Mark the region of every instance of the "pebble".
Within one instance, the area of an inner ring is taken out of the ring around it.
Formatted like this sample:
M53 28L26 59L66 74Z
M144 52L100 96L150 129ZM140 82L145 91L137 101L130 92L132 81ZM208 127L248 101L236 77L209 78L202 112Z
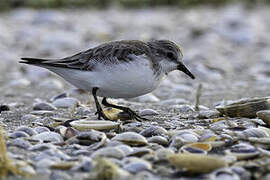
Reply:
M52 180L70 180L73 178L71 176L66 173L54 171L54 172L51 173L50 178Z
M168 133L167 130L162 127L158 126L152 126L150 127L145 129L140 132L141 135L145 137L158 136L162 136L167 134Z
M64 141L60 134L53 132L43 132L39 134L33 136L32 139L37 140L39 140L45 142L58 142L60 143Z
M14 139L10 141L9 145L15 146L23 149L27 149L31 147L32 146L31 143L28 142L28 141L21 139L17 138L19 139Z
M153 116L158 115L160 114L156 111L151 109L145 109L140 111L139 111L138 115L141 116Z
M209 110L205 111L200 111L198 115L198 118L201 119L212 119L217 118L221 116L221 113L215 110Z
M28 137L30 136L26 133L22 131L14 131L14 132L9 134L9 138L15 138L13 139L17 138Z
M159 136L153 136L149 138L148 137L148 142L151 143L156 143L161 145L166 146L170 143L168 141L165 137Z
M26 122L26 121L30 121L30 122L34 121L39 118L38 116L31 114L26 114L21 117L21 121Z
M38 133L33 129L32 128L25 126L21 126L17 128L16 131L22 131L26 133L30 136L36 135Z
M9 111L10 109L8 105L0 105L0 113L4 111Z
M131 173L135 174L136 173L143 171L151 171L152 167L150 163L142 160L141 160L137 162L132 162L128 164L126 164L123 168Z
M47 143L45 144L38 144L34 145L29 148L30 151L42 151L50 149L55 149L55 146L51 144Z
M75 98L67 97L68 98L64 98L56 99L53 103L53 105L58 108L68 108L72 109L78 106L79 105L79 101L76 99Z
M93 163L91 158L85 157L84 156L82 161L83 162L81 162L72 168L72 170L77 171L89 172L91 171L93 167Z
M55 106L49 103L45 102L38 102L40 103L35 103L33 106L33 110L40 110L53 111L57 109Z
M148 143L146 139L146 138L139 134L132 132L127 132L119 134L118 134L114 137L111 139L113 140L122 142L129 145L135 145L133 146L140 145L146 145Z
M270 110L261 110L263 111L259 111L256 113L257 117L261 119L265 123L269 126L270 126Z
M50 131L47 127L39 126L37 127L35 127L34 130L39 134L43 132L49 132Z
M92 159L94 159L98 157L105 157L110 158L123 159L125 157L125 153L119 148L115 147L106 147L102 148L94 152L91 156Z

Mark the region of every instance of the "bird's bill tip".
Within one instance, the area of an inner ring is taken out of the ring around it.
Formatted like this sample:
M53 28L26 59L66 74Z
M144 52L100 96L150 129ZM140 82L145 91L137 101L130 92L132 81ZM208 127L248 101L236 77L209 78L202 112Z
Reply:
M187 75L192 79L195 79L195 76L188 70L184 64L180 64L177 69L183 72Z

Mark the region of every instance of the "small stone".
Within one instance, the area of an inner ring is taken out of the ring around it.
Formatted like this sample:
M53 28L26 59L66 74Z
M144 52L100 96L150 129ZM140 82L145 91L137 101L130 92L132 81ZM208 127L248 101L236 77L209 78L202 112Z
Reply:
M221 113L215 110L209 110L205 111L200 111L198 115L198 118L201 119L212 119L217 118L221 116Z
M49 103L45 102L41 102L39 103L35 103L33 107L33 110L41 110L52 111L57 109L55 106Z
M43 144L38 144L34 145L28 149L31 151L43 151L49 149L56 149L54 148L56 147L51 144L46 143L48 144L41 143Z
M0 105L0 113L3 111L9 111L10 109L8 105Z
M167 156L175 153L174 152L172 149L165 148L161 148L159 149L155 152L157 157L159 161L167 161Z
M67 98L63 98L55 100L53 103L54 106L58 108L68 108L72 109L78 106L79 105L79 101L77 99L68 97Z
M13 133L9 134L10 139L11 138L15 138L13 139L18 138L24 137L28 137L30 136L26 133L22 131L14 131Z
M134 145L146 145L147 143L147 142L146 138L141 135L134 132L126 132L124 133L118 134L113 138L111 139L114 140L119 141L125 143L125 144Z
M168 140L164 137L160 136L153 136L149 138L148 141L150 143L155 143L159 144L163 146L167 146L169 144Z
M192 106L188 105L180 105L178 106L177 107L177 108L179 111L181 113L194 112L195 110Z
M266 123L269 127L270 123L270 110L261 110L263 111L259 111L256 113L257 117L264 121L264 123Z
M31 114L26 114L21 117L21 121L25 122L29 121L30 122L34 121L39 118L38 116Z
M30 112L31 114L41 116L50 116L54 115L54 112L45 110L37 110Z
M39 160L36 164L35 162L35 166L38 168L47 168L54 164L55 162L55 161L51 159L47 159L46 158Z
M43 132L50 132L49 128L41 126L39 126L33 129L39 134Z
M11 140L9 144L9 145L14 146L25 149L27 149L32 146L31 145L29 142L22 139L18 139L20 138L12 140Z
M98 157L102 157L113 158L120 159L124 158L125 155L123 151L120 149L116 147L104 147L106 148L102 148L94 152L94 153L90 156L94 159Z
M156 111L151 109L145 109L140 111L139 111L138 115L141 116L153 116L158 115L160 114Z
M35 140L38 140L48 142L62 142L64 141L60 134L53 132L44 132L33 136L32 138Z
M162 127L158 126L152 126L150 127L145 129L140 132L141 135L145 137L158 136L166 135L168 133L167 130Z
M50 179L53 180L71 180L72 179L71 176L64 172L63 171L59 172L57 171L56 171L52 172L52 174L50 175Z
M25 126L21 126L17 128L16 131L22 131L26 133L30 136L36 135L38 133L36 131L29 127Z
M152 169L152 167L150 163L146 161L142 160L136 162L132 162L124 166L123 168L131 173L135 174L136 173L143 171L151 171Z
M92 170L93 166L92 159L87 157L84 157L81 163L80 163L72 168L72 170L78 171L89 172Z

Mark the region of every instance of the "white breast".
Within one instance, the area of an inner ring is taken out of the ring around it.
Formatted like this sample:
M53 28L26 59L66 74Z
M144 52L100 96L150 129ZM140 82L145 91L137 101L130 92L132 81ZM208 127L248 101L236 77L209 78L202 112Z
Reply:
M93 87L97 87L100 89L96 92L98 96L115 98L130 98L135 97L146 94L154 90L159 84L164 74L162 73L157 77L154 76L154 72L151 68L151 63L143 56L137 56L133 55L137 58L132 61L116 64L103 64L101 63L97 65L94 71L82 71L71 69L56 68L46 67L50 70L54 72L59 75L72 84L77 87L84 90L91 91Z

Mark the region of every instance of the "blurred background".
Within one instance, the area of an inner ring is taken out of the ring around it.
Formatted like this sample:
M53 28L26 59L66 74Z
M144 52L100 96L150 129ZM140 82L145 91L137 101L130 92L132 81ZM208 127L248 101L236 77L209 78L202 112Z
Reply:
M154 39L169 39L180 45L183 49L184 55L184 62L197 77L195 81L191 80L182 73L177 72L171 73L167 79L162 83L160 88L148 96L130 100L134 101L167 104L168 100L193 103L196 90L199 84L203 84L201 102L205 106L213 107L221 101L249 97L269 96L270 92L270 43L270 0L264 0L122 0L8 0L0 0L0 104L7 103L32 104L35 98L48 99L58 93L68 91L73 88L58 77L53 75L44 69L18 64L19 58L25 56L29 57L58 58L65 57L108 41L127 39L136 39L146 41Z

